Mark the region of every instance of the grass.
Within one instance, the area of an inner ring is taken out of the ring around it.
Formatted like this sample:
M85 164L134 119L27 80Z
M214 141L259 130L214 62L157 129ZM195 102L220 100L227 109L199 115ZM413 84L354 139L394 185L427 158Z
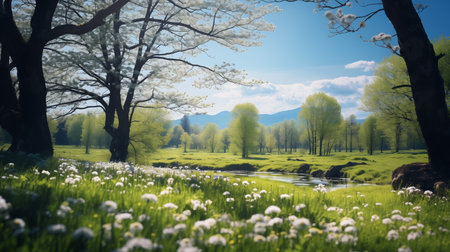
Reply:
M163 251L199 251L282 251L396 251L402 247L417 251L450 251L449 231L450 227L450 204L447 199L410 190L391 192L390 186L364 186L327 192L322 188L298 187L284 183L252 178L246 181L228 174L220 174L212 171L198 172L190 170L146 168L133 167L127 164L98 163L94 165L73 161L47 160L30 169L25 166L28 158L17 158L0 154L0 231L0 251L110 251L118 249L129 252L133 249ZM156 202L145 201L144 194L155 194ZM109 211L104 205L108 200L110 205ZM171 202L176 208L169 208Z

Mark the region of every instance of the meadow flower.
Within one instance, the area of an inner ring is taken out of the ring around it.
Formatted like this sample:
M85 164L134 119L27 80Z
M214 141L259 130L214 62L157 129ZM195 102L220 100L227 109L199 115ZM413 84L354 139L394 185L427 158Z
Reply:
M133 218L133 216L129 213L120 213L116 214L115 218L116 222L120 223L124 220L132 220Z
M143 226L140 222L134 222L130 224L129 228L130 232L135 233L142 231L144 227Z
M382 221L382 223L388 225L388 224L392 224L393 223L391 219L389 218L384 218Z
M300 204L299 204L295 206L295 210L296 212L300 212L303 208L306 208L306 205L302 203Z
M390 230L387 234L387 240L395 240L399 239L400 236L397 230Z
M226 202L234 202L234 198L226 198Z
M242 180L242 185L247 186L249 185L249 182L245 180L243 182Z
M232 229L226 228L221 228L220 231L221 234L228 234L232 235L234 233Z
M216 220L212 218L209 218L205 220L201 220L194 223L194 228L204 228L209 230L210 229L216 225Z
M392 216L391 215L391 219L395 221L403 221L403 217L401 215L397 214L396 214Z
M158 197L156 195L152 194L143 194L141 197L141 199L145 200L147 202L156 202L158 201Z
M254 232L257 233L264 233L266 230L266 224L262 222L257 222L254 227Z
M162 233L163 235L164 236L168 236L173 235L177 232L176 231L175 229L171 227L166 227L168 228L164 228Z
M283 220L281 218L277 217L276 217L272 219L268 222L268 224L266 225L271 226L278 224L282 224L283 222Z
M60 206L60 207L57 211L57 216L65 218L67 214L69 214L72 210L68 204L68 202L63 202Z
M118 182L114 185L117 187L122 187L125 185L121 182Z
M150 220L150 216L149 216L145 214L141 214L138 218L139 222L142 222Z
M101 206L100 207L102 210L108 213L112 213L116 211L117 209L117 203L113 202L115 201L108 200L104 202L103 202Z
M218 234L216 235L212 235L214 236L209 237L208 242L208 244L215 245L227 246L226 245L226 240L222 235Z
M408 240L414 240L422 236L422 233L420 232L412 232L408 234L407 239Z
M404 245L402 247L398 248L398 250L396 251L401 252L412 252L410 248Z
M15 229L24 229L26 225L25 221L23 219L19 218L15 218L11 223L12 228Z
M383 204L381 203L375 203L376 206L381 206Z
M280 197L280 199L289 199L292 197L290 195L286 194L281 194Z
M184 232L186 229L186 224L181 223L179 224L178 224L174 226L174 230L178 233L180 232Z
M134 238L134 234L132 232L128 231L124 233L123 237L126 241L127 240Z
M48 175L46 176L50 175L50 172L45 170L43 170L42 169L41 174Z
M204 204L198 200L191 200L192 207L194 211L198 209L202 209L200 210L206 211L206 209L205 204Z
M414 204L411 202L405 202L405 205L412 206Z
M274 214L278 214L282 211L281 210L278 206L270 205L272 206L267 207L264 213L267 215Z
M340 225L340 226L344 226L342 227L349 226L354 226L356 222L352 218L348 217L345 217L341 220Z
M320 229L314 227L312 228L311 228L307 231L312 235L317 234L321 234L323 233Z
M169 209L177 209L178 207L178 206L172 203L167 203L163 205L164 208Z
M61 234L66 232L66 226L63 224L55 224L47 226L47 232L50 234Z
M371 222L377 221L381 218L377 215L372 215L371 218Z
M133 251L134 249L151 250L153 247L151 240L144 238L133 238L126 243L124 247L122 247L120 251L126 251L124 252Z
M190 216L191 215L191 211L189 210L185 210L181 213L186 216Z
M449 229L442 227L438 227L438 230L442 232L449 232Z
M174 181L174 179L173 178L169 178L167 181L168 185L172 185Z
M393 216L395 214L401 214L401 211L399 210L393 210L392 212Z
M258 243L259 242L265 242L266 240L266 238L264 236L260 235L255 235L253 239L254 241L254 242Z
M422 208L421 210L421 206L417 206L413 207L413 210L417 212L421 212Z
M264 190L262 190L258 193L262 194L266 194L267 192L267 191L263 189Z
M83 228L79 228L74 231L72 236L74 240L85 241L93 238L94 237L94 233L91 229L86 227L81 227Z
M345 234L340 237L340 242L346 244L356 244L358 240L358 238L359 237L348 234Z
M223 191L223 196L231 195L230 194L230 192L229 191L225 191L224 193Z
M355 233L357 232L357 228L353 226L347 226L344 230L345 233Z
M425 190L427 191L424 191L424 195L430 196L434 193L433 192L429 190Z
M101 178L98 176L96 176L92 178L92 182L101 182Z
M178 222L185 221L189 218L186 215L182 214L174 213L173 215L173 219Z
M311 226L309 219L305 218L297 218L299 219L294 220L292 224L294 228L298 230L299 229L303 229L307 228Z

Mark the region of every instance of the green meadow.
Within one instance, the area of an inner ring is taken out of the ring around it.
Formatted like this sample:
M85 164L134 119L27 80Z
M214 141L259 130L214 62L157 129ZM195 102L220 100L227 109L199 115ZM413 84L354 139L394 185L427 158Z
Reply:
M269 251L450 251L450 204L446 198L412 188L395 191L388 185L363 186L331 191L325 186L304 187L256 178L242 179L226 173L180 169L157 168L146 166L136 166L124 163L92 163L53 159L38 162L29 157L16 157L1 153L0 174L2 181L0 187L0 251ZM273 155L253 162L290 164L286 159L291 155ZM366 157L354 154L342 157L331 157L318 168L325 167L335 161L347 162L347 158ZM380 156L369 157L379 163L394 160L396 155L392 154L384 159ZM165 150L157 154L171 160L169 154L174 155L176 150ZM218 153L216 158L230 157L225 162L234 162L240 158ZM102 159L105 153L99 152L87 155L94 159ZM71 156L78 155L75 150L66 149ZM192 158L200 157L203 153L189 154ZM64 155L62 148L57 148L57 155ZM26 167L33 162L37 163L32 168ZM315 162L310 156L308 162Z
M423 150L416 150L400 151L398 154L391 151L386 151L382 153L377 152L372 155L368 155L364 152L355 151L353 152L339 152L333 153L329 156L324 156L308 155L304 151L294 152L290 154L276 154L276 153L260 155L256 154L252 154L249 158L243 159L238 155L234 155L231 153L210 153L203 150L199 151L192 150L184 154L182 149L169 148L159 150L158 152L149 154L139 158L138 163L146 165L154 165L160 167L188 166L192 168L200 167L220 170L230 166L239 169L240 165L245 164L249 164L259 171L296 172L300 165L305 164L309 164L312 172L316 170L321 170L326 171L331 165L343 165L349 162L362 163L366 164L353 166L342 169L347 178L361 182L379 184L390 184L392 171L403 164L418 162L427 162L426 152ZM90 154L85 154L83 148L68 146L55 146L55 157L71 158L93 162L98 161L109 161L109 151L106 149L91 149ZM134 162L131 154L129 161Z

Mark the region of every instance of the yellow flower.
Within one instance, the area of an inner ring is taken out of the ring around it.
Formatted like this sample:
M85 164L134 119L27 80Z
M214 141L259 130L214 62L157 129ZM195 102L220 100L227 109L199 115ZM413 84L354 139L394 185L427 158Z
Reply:
M244 237L242 236L244 235L240 234L238 235L238 239L242 239Z
M229 245L234 245L235 241L234 240L230 240L229 243Z
M93 217L94 218L98 218L98 214L94 214Z
M141 206L141 202L137 202L139 203L136 205Z
M92 224L88 224L88 227L92 229L93 225Z

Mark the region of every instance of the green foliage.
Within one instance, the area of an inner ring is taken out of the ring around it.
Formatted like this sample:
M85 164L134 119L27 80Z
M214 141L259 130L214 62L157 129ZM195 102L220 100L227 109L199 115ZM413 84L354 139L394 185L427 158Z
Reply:
M181 142L181 136L184 131L181 125L175 125L171 130L169 134L170 138L169 142L168 143L169 145L174 146L177 148Z
M229 148L230 144L231 144L230 139L229 131L228 129L224 129L220 131L219 136L219 143L218 148L223 149L223 152L226 153Z
M305 101L301 106L301 110L299 113L299 121L305 124L307 131L310 148L312 154L317 154L317 146L319 149L319 156L321 156L324 144L324 142L332 140L336 133L335 129L340 125L342 119L341 116L341 107L335 98L327 95L323 91L315 94L308 96Z
M168 113L162 110L154 109L148 110L136 110L133 117L134 118L130 129L130 139L129 152L131 155L128 159L133 159L135 163L139 163L141 159L151 153L155 152L168 143L169 137L168 132L171 122L168 118Z
M442 36L440 38L433 43L434 49L437 55L442 55L438 62L439 69L442 77L444 81L444 86L446 98L447 105L450 109L450 37L446 37Z
M203 141L204 145L208 151L213 152L215 152L217 144L218 144L219 140L219 130L217 124L213 123L209 123L207 124L206 124L204 129L201 134Z
M81 143L85 146L85 151L88 155L90 146L92 145L94 141L95 131L95 115L91 113L89 113L84 117L82 125Z
M257 108L253 104L249 103L245 103L243 104L239 104L234 107L232 111L232 120L229 127L230 131L230 135L231 141L232 146L235 150L240 152L243 158L247 158L251 149L252 149L257 145L258 137L258 124L259 116Z
M80 146L81 145L81 141L82 127L84 116L83 114L74 114L76 115L72 115L66 119L66 124L65 122L66 127L67 135L69 142L69 144L74 145Z
M369 155L372 155L373 153L374 148L376 148L376 141L378 140L376 124L376 118L373 116L369 116L362 124L359 132L360 138Z
M184 148L184 152L186 153L187 151L188 145L189 147L192 141L192 137L186 132L184 132L181 136L181 144L182 144Z

